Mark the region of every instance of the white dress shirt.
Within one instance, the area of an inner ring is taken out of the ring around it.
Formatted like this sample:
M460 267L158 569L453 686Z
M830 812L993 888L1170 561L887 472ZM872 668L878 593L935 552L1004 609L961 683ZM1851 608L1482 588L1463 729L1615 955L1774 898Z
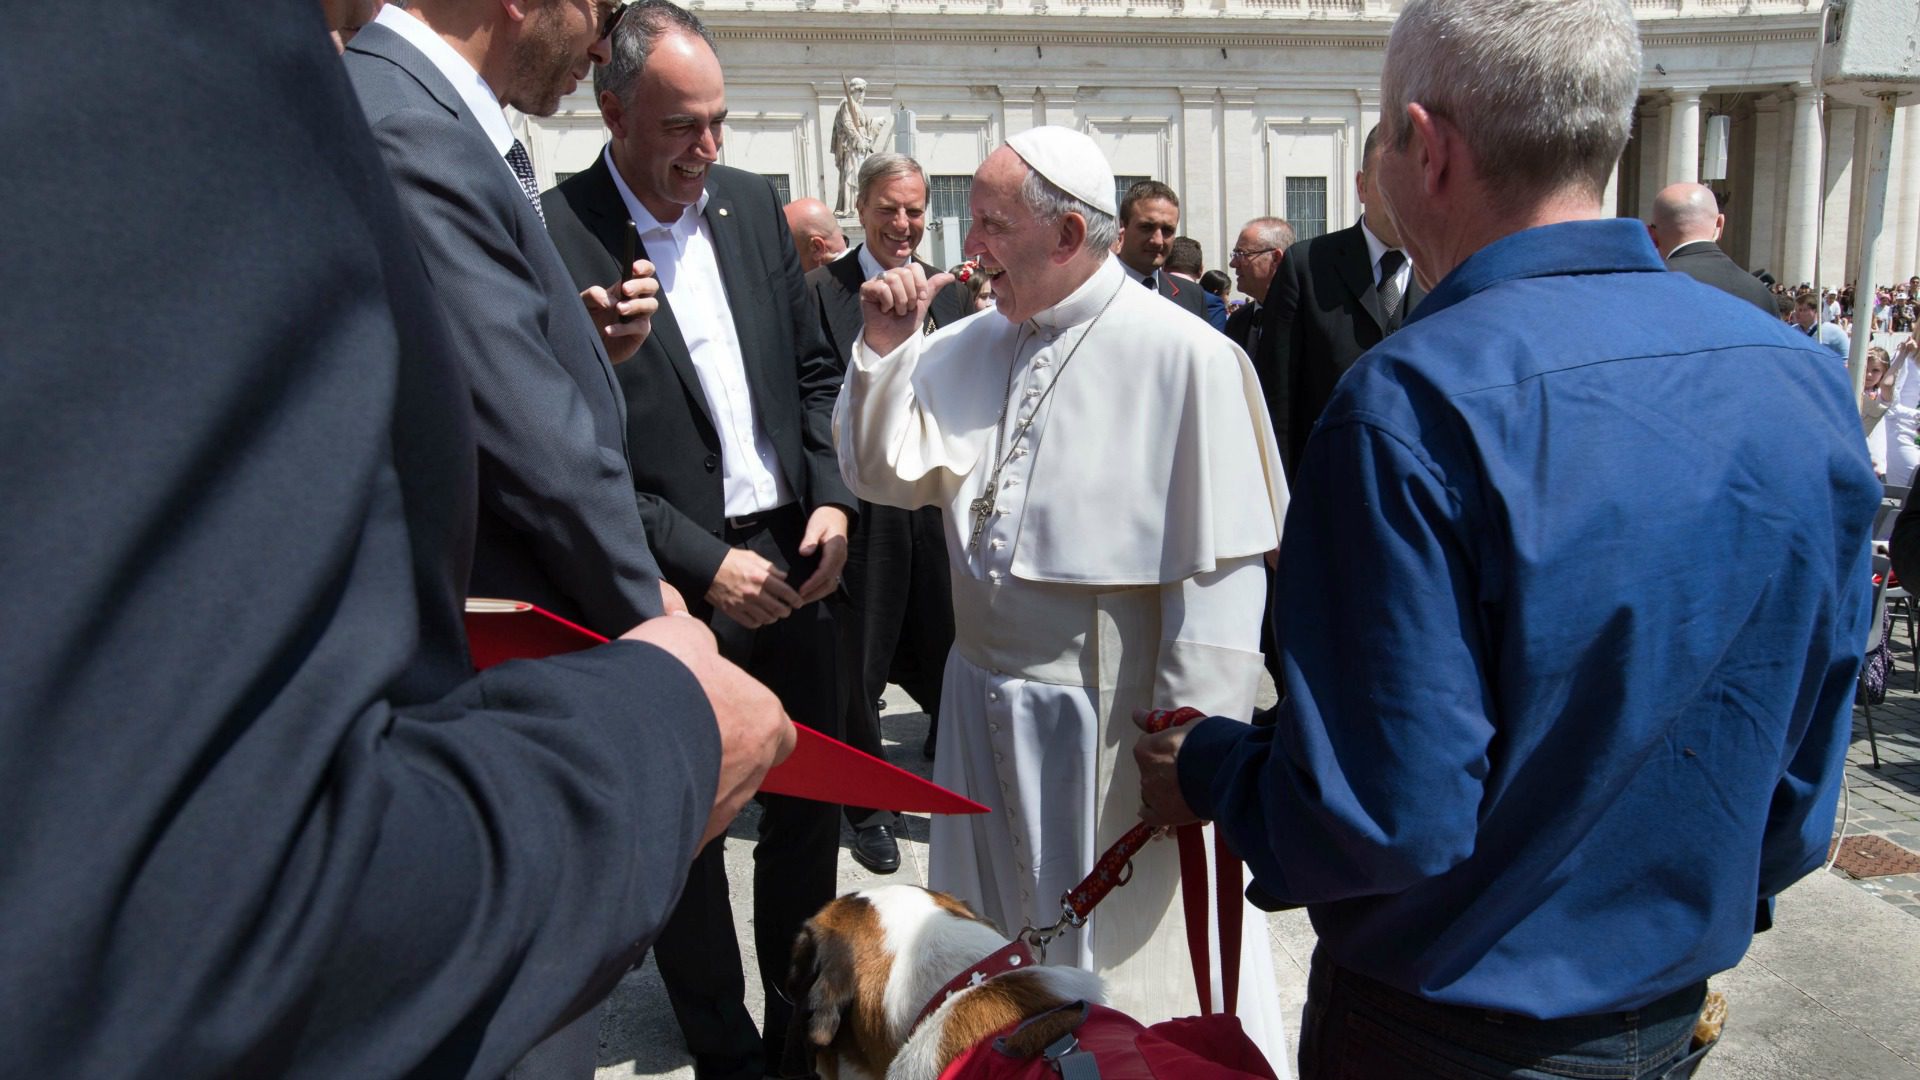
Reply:
M862 243L857 250L857 257L863 273L863 279L869 281L883 274L886 268L879 263L876 257L871 254L868 245Z
M498 98L473 65L463 57L420 18L396 4L385 4L373 21L392 30L420 51L448 81L460 96L467 109L477 120L503 159L515 141Z
M719 438L725 515L733 519L780 507L795 499L779 469L774 446L757 419L745 371L743 354L716 258L711 228L703 215L711 194L703 191L700 200L671 223L661 223L632 193L612 160L610 148L603 153L617 189L636 226L660 287L689 351Z
M1390 250L1402 250L1391 248L1379 239L1367 226L1363 218L1360 223L1367 246L1370 262L1370 273L1377 289L1381 282L1380 260ZM1395 277L1401 297L1405 298L1412 278L1412 265L1410 257L1406 257L1395 273Z

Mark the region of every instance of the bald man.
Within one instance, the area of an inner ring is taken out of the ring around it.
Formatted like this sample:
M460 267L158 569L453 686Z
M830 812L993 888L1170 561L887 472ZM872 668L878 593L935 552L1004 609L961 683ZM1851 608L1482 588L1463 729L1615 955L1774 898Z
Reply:
M784 208L785 217L797 249L803 274L833 261L847 249L846 238L829 208L823 201L813 198L800 198L787 203Z
M1775 301L1767 287L1727 256L1716 244L1726 222L1712 190L1701 183L1683 182L1668 186L1657 194L1647 232L1670 268L1754 304L1771 316L1776 314Z

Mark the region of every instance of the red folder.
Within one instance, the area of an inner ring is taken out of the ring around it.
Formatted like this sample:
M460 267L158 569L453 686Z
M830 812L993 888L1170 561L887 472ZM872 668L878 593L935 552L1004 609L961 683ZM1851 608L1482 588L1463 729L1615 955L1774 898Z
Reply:
M767 773L760 791L859 807L899 811L959 814L988 812L985 806L796 723L797 744L787 759ZM476 598L467 601L465 623L475 668L481 670L506 660L542 657L584 649L609 640L605 637L526 602Z

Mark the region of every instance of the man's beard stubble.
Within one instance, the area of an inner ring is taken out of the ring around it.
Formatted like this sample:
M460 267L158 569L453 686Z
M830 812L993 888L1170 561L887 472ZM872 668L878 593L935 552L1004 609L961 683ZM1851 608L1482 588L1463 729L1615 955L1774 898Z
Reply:
M556 112L567 84L582 57L575 55L567 37L559 9L564 0L552 0L530 16L528 31L516 49L513 82L514 91L506 103L527 115L541 117L551 116Z

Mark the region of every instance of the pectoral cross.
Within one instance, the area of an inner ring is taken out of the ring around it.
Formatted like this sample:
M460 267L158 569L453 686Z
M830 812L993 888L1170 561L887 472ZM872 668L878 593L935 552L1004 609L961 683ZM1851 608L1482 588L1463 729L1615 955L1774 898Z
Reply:
M989 520L995 511L996 501L994 488L991 481L986 493L970 502L969 509L972 516L972 523L968 549L970 554L976 553Z

